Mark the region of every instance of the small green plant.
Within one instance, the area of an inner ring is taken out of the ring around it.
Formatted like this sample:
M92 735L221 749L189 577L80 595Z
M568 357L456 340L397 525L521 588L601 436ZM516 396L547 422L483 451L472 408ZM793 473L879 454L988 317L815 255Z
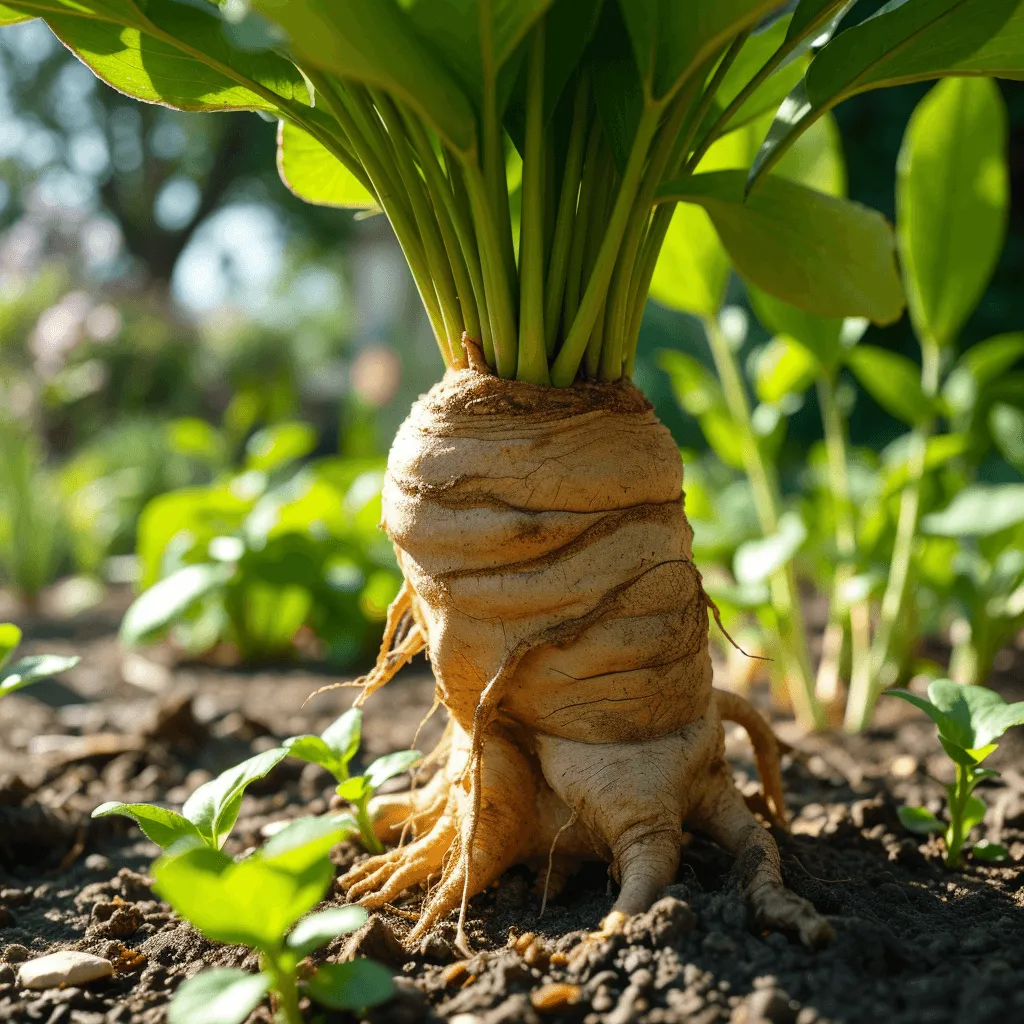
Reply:
M180 813L154 804L106 802L97 807L92 814L94 818L116 815L132 818L151 841L166 850L183 840L192 841L219 851L235 825L245 790L251 783L266 776L288 753L282 746L258 754L229 769L196 789L185 802Z
M0 623L0 698L10 694L42 679L47 678L74 667L80 659L74 656L62 656L49 654L25 657L11 663L10 660L22 639L22 631L12 623Z
M362 711L354 707L343 714L319 736L311 735L294 736L286 740L283 745L288 754L307 762L320 765L334 776L338 783L336 793L355 807L355 817L363 843L370 852L378 854L383 852L383 848L374 831L367 804L378 788L386 781L406 771L422 758L421 752L412 750L395 752L381 757L372 762L362 775L350 776L348 766L358 749L361 735Z
M389 970L373 961L361 959L304 970L301 961L339 935L355 931L366 919L366 911L356 906L333 908L302 917L322 900L334 878L335 868L329 857L330 849L347 833L343 824L325 818L303 818L292 823L251 855L239 861L194 838L168 852L153 865L154 891L209 940L248 947L259 952L260 972L254 975L233 967L205 970L181 985L169 1009L168 1024L240 1024L270 993L276 1024L303 1024L300 1001L303 994L327 1009L360 1011L388 1000L394 989Z
M893 689L888 692L910 703L926 713L937 726L940 742L955 765L955 782L947 787L949 823L944 823L924 807L902 807L899 811L900 820L908 830L923 834L942 833L946 850L944 861L948 867L959 867L972 829L984 820L986 805L973 791L981 781L998 777L999 772L981 766L983 761L997 749L997 740L1012 726L1024 724L1024 702L1006 704L998 694L984 687L959 684L948 679L938 679L929 683L927 699L903 689ZM973 846L973 855L988 860L1004 859L1007 851L998 844L984 841Z

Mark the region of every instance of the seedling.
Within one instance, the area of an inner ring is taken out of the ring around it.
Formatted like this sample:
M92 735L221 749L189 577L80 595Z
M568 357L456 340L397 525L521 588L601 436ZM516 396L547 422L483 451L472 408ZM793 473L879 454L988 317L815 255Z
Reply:
M367 804L378 788L386 781L406 771L422 758L421 753L413 750L393 752L372 762L362 775L350 776L348 766L359 747L361 731L362 711L354 707L343 714L319 736L309 735L294 736L286 740L283 746L287 753L302 760L322 766L335 777L338 783L336 793L354 806L356 819L363 844L372 853L383 853L383 847L374 831Z
M1024 702L1006 704L998 694L984 687L959 684L947 679L938 679L929 683L927 699L902 689L887 691L924 711L936 723L941 744L955 764L955 782L947 787L949 823L944 823L924 807L901 807L898 813L902 824L911 831L925 834L942 833L946 850L944 861L947 867L960 867L971 830L984 819L986 804L972 792L982 780L1000 777L996 770L981 767L981 763L998 748L997 740L1012 726L1024 724ZM983 841L973 846L972 855L987 860L1000 860L1006 857L1006 849L999 844Z
M95 818L117 814L132 818L149 839L165 850L182 840L189 840L219 851L236 823L245 790L251 783L266 776L288 753L282 746L258 754L227 770L194 791L186 801L180 813L154 804L106 802L97 807L91 815Z
M10 694L42 679L47 678L74 667L81 659L73 656L46 655L28 656L9 664L11 658L22 639L22 631L16 626L10 623L0 623L0 698Z
M208 939L229 944L247 946L259 952L260 972L254 975L236 968L217 968L201 972L181 985L169 1009L168 1024L239 1024L270 994L277 1024L303 1024L298 1002L303 994L328 1009L359 1011L387 1000L394 992L389 970L367 959L321 966L314 971L300 971L300 962L337 936L356 930L367 918L366 910L355 906L332 908L303 918L324 896L334 879L335 869L328 852L347 833L343 819L310 818L296 820L249 857L237 862L211 845L190 838L159 859L153 867L154 891Z

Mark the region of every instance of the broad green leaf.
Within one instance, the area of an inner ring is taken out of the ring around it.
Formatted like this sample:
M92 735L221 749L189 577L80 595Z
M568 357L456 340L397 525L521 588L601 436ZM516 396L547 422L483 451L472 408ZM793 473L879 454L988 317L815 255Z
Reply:
M943 748L953 761L972 770L977 770L977 766L997 748L997 744L991 744L978 748L967 748L940 734L939 739Z
M941 434L929 438L926 443L924 465L926 473L945 465L951 460L966 452L970 446L970 438L964 434ZM909 483L912 445L908 445L901 448L899 459L888 464L882 482L882 496L888 496L901 490ZM913 435L905 435L909 441Z
M354 932L366 922L368 914L364 908L356 906L347 906L325 910L302 919L289 934L286 944L300 959L325 945L339 935Z
M457 151L469 152L476 138L476 116L463 86L447 69L442 59L419 37L408 15L392 0L344 0L309 0L300 4L283 0L255 0L253 6L288 32L289 48L303 67L318 68L338 78L346 78L385 89L427 119ZM455 15L448 23L453 32L462 31ZM437 8L435 4L420 3L415 6Z
M1024 522L1024 484L985 485L977 484L965 488L957 494L946 508L923 517L921 523L923 532L938 536L955 537L988 536Z
M182 809L183 815L194 823L206 841L217 847L221 847L234 826L246 787L256 780L264 778L288 754L284 747L278 747L256 755L227 770L217 777L202 785L191 794Z
M317 436L315 429L309 424L302 422L283 422L257 431L246 443L246 468L270 473L308 455L316 448Z
M220 851L207 847L194 847L182 852L165 855L153 866L154 890L183 917L211 940L233 944L243 944L263 950L273 949L281 944L288 929L322 899L335 874L334 866L324 854L298 871L276 866L255 855L236 863Z
M411 750L404 750L385 755L372 762L366 770L364 774L372 790L375 790L386 781L409 770L422 759L422 755L419 751Z
M1004 403L995 403L989 413L989 428L994 442L1000 453L1007 462L1024 472L1024 410Z
M836 120L832 114L826 114L806 130L775 166L774 174L810 188L838 197L845 197L847 189L847 176L841 136Z
M896 810L900 821L907 830L921 834L926 834L944 832L946 825L924 807L901 806Z
M331 1009L357 1011L386 1002L394 993L394 983L389 970L382 965L367 959L358 959L346 963L321 965L306 985L308 993L314 1001Z
M144 591L131 605L125 615L120 628L120 640L126 646L134 646L152 641L178 620L204 597L224 585L233 573L230 566L218 563L203 563L184 567Z
M0 623L0 670L5 665L22 640L22 630L12 623Z
M755 371L755 391L762 402L777 403L790 394L802 394L813 382L820 368L818 360L804 345L786 335L778 335L771 340L758 355Z
M856 0L799 0L788 27L787 40L808 37L819 37L823 34L831 35L831 31L840 18L852 7Z
M676 207L655 267L650 290L651 297L666 307L708 319L716 317L722 305L729 274L729 261L707 213L699 206L683 203ZM749 125L718 140L710 148L699 165L700 172L747 168L756 151L759 139L756 125Z
M970 752L983 750L1001 737L1006 730L1016 725L1024 724L1024 702L1006 704L998 693L984 686L959 684L947 679L938 679L929 684L928 697L954 727L942 730L944 734Z
M132 804L113 802L105 802L94 809L91 817L96 818L114 815L124 816L133 820L147 837L165 851L181 839L193 839L204 843L208 841L191 821L174 811L151 804L140 803Z
M48 15L46 21L54 32L102 81L134 98L186 110L259 110L274 112L310 105L307 85L295 66L274 52L246 52L231 46L212 5L208 13L197 6L163 1L142 4L145 13L116 23L63 15Z
M348 834L357 831L354 819L347 814L322 816L308 816L296 819L266 842L257 853L259 857L274 866L290 871L303 871L318 861L327 857L333 847Z
M198 417L183 417L171 421L166 427L169 444L175 452L188 456L201 458L213 465L220 465L226 459L226 444L223 435L214 427Z
M279 127L277 165L280 177L286 186L298 197L313 204L334 207L357 209L371 209L377 205L375 198L352 172L320 142L307 132L291 123L282 120Z
M177 990L167 1012L168 1024L241 1024L264 999L271 985L271 977L265 973L252 974L237 968L215 968L205 970L183 982Z
M358 749L360 741L362 724L362 712L360 708L350 708L322 732L321 737L345 765L351 761Z
M898 320L903 308L903 296L894 260L892 231L879 213L854 202L832 197L774 176L765 179L757 190L744 199L744 173L738 170L699 174L665 185L658 191L661 198L698 204L707 210L725 248L740 273L766 292L822 316L865 316L881 324Z
M708 61L716 56L741 32L756 25L760 19L778 5L777 0L689 0L685 4L674 0L627 0L620 5L646 93L656 98L667 98L692 74Z
M364 774L343 780L336 788L336 792L339 797L357 805L371 795L371 788L368 780Z
M0 3L0 26L15 24L31 19L33 15L20 12Z
M321 737L313 735L302 735L287 738L283 744L289 755L310 763L319 765L340 779L344 776L345 764Z
M8 665L0 671L0 696L5 696L31 684L69 670L79 663L80 659L76 656L39 655L22 658Z
M778 531L773 535L744 543L737 549L734 559L734 575L740 584L755 584L766 580L775 572L787 564L794 556L807 538L807 528L796 512L787 512L780 518Z
M812 353L821 365L830 368L835 367L841 360L844 351L841 342L844 322L843 318L830 318L818 317L772 296L753 286L748 286L748 295L755 313L763 325L771 332L790 337Z
M911 704L929 716L939 729L940 733L948 731L952 726L946 714L930 700L905 689L897 688L892 688L883 692L889 695L895 696Z
M1024 1L1015 0L891 0L881 10L858 25L839 33L813 60L804 79L785 100L751 171L751 186L769 170L801 131L827 110L851 96L877 88L949 76L985 76L1021 79L1024 75Z
M845 361L862 385L887 412L909 424L914 425L928 418L933 413L933 403L924 395L920 381L921 371L917 365L906 357L894 352L874 346L860 345L847 353Z
M971 853L972 857L982 860L992 862L1000 862L1006 860L1009 855L1008 851L1005 846L983 839L972 846Z
M959 359L950 373L943 388L943 396L952 411L957 414L970 413L982 388L998 378L1024 356L1024 332L1001 334L983 341L967 350Z
M920 336L945 346L951 344L980 300L994 270L1004 243L1009 201L1009 176L1006 153L1007 115L997 84L986 78L958 78L939 82L916 108L905 135L898 166L897 191L897 235L911 317Z

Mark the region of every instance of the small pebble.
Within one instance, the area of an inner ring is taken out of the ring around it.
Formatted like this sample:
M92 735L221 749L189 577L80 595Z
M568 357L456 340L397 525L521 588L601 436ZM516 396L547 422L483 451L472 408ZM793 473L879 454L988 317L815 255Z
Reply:
M84 865L87 870L95 872L103 872L111 870L111 861L105 856L98 853L88 854L84 861Z
M23 964L18 973L18 980L22 987L33 989L44 989L57 987L63 984L76 985L113 975L113 965L109 960L76 950L65 950L33 959Z
M579 1001L581 993L580 986L562 983L551 983L540 986L531 993L530 998L532 1005L540 1012L554 1012Z

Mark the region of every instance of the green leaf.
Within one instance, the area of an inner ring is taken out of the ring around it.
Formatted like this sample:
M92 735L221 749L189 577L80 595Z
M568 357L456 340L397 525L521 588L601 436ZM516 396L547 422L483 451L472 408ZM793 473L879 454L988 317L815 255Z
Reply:
M1006 704L998 693L984 686L959 684L947 679L938 679L928 685L929 698L953 725L942 732L969 752L980 752L1000 738L1007 729L1024 723L1024 702Z
M763 177L804 129L818 117L846 98L872 89L948 76L987 76L1020 79L1024 76L1024 47L1020 43L1024 29L1024 3L1015 0L891 0L881 10L858 25L836 35L813 60L804 79L785 100L751 170L750 187Z
M309 424L302 422L284 422L262 429L253 434L246 444L246 468L270 473L310 454L316 448L317 436L315 429Z
M983 839L972 846L971 853L972 857L989 862L1000 862L1006 860L1009 855L1008 851L1005 846Z
M766 580L775 572L787 564L794 556L807 538L807 529L797 512L787 512L780 518L778 531L771 536L741 544L737 550L734 559L734 575L740 584L754 584Z
M287 937L286 945L300 959L325 945L339 935L352 933L364 924L368 917L368 913L364 908L356 906L347 906L338 908L332 908L302 919Z
M924 394L920 382L921 370L914 362L898 353L874 346L860 345L848 352L845 361L863 386L881 407L892 415L913 426L927 419L933 412L933 404Z
M699 174L661 187L659 197L699 204L708 212L721 240L738 271L763 290L821 316L865 316L882 324L898 320L903 307L903 296L894 261L892 232L882 215L859 204L829 196L774 176L765 179L744 201L744 175L741 170Z
M962 818L963 831L965 836L969 835L970 831L984 820L987 809L986 804L977 796L971 795L966 802Z
M203 563L184 567L144 591L130 606L121 623L120 636L122 644L129 647L152 642L182 617L204 597L223 586L234 572L229 565L217 563Z
M404 750L385 755L372 762L364 773L370 787L374 791L386 781L407 771L422 759L422 755L419 751L411 750Z
M221 851L206 847L193 847L179 853L170 852L153 865L154 891L208 938L220 942L246 945L262 950L278 949L289 928L322 899L335 874L334 866L318 846L315 856L296 866L272 862L255 855L236 863Z
M319 141L307 132L293 124L282 120L279 127L277 165L281 179L289 190L303 200L318 205L354 209L374 209L377 205L376 199L349 169Z
M31 19L33 15L20 12L12 9L0 3L0 26L15 24Z
M756 362L755 375L755 391L762 402L777 403L790 394L801 395L812 384L820 368L819 362L808 348L786 335L779 335L772 339L761 351Z
M982 389L1000 377L1024 356L1024 332L1002 334L981 342L968 349L958 360L948 377L943 389L943 396L952 411L957 414L969 413L974 406Z
M629 0L620 5L631 41L637 65L647 94L656 98L668 97L707 61L715 56L741 32L753 26L777 5L777 0L688 0L687 4L672 0Z
M988 421L993 440L1000 453L1007 462L1024 472L1024 410L1004 403L995 403L989 413Z
M359 959L340 964L326 964L320 967L306 985L308 993L313 1000L330 1009L358 1011L386 1002L394 993L394 984L389 970L382 965L366 959Z
M302 735L288 738L284 741L283 746L289 755L310 763L319 765L335 776L340 780L344 778L345 764L331 748L321 737L312 735Z
M48 678L70 669L79 663L80 659L76 656L38 655L20 659L0 670L0 698L38 681Z
M1007 162L1007 114L997 85L988 78L949 79L935 86L915 110L905 135L898 166L897 193L897 233L911 317L919 335L944 346L952 344L987 287L1004 243L1009 202L1009 174Z
M902 825L909 831L920 834L927 834L943 832L946 826L933 814L924 807L901 806L897 810L898 817Z
M97 818L113 815L125 816L133 820L147 837L165 851L181 839L192 839L205 843L209 841L190 820L171 810L151 804L139 803L132 804L113 802L105 802L94 809L91 816Z
M773 333L790 337L812 353L819 363L826 367L833 368L840 362L843 352L842 338L844 323L843 318L828 318L816 316L772 296L752 286L748 286L748 295L757 317L766 328Z
M962 489L944 509L924 516L921 522L923 532L938 536L956 537L989 536L1024 522L1024 484L1012 484L994 485L974 484Z
M403 12L395 2L376 0L310 0L301 4L282 0L255 0L253 6L288 32L290 49L301 65L321 69L334 76L381 87L418 112L435 127L455 150L469 152L476 138L476 116L463 87L419 35L410 19L412 11ZM454 37L465 30L458 12L448 12L448 25ZM436 4L416 3L415 7L438 9Z
M656 264L650 291L651 297L666 307L708 319L716 317L721 308L729 275L729 261L707 213L697 205L679 204L675 210ZM750 126L733 132L713 144L698 166L701 171L732 169L746 169L756 150L758 142L756 126Z
M928 438L925 448L924 469L929 473L968 451L970 444L969 436L962 434L943 434ZM882 496L889 496L903 489L908 483L910 478L911 446L902 447L899 460L888 464L882 480ZM907 440L911 440L913 435L903 435Z
M794 181L809 188L838 197L845 197L847 190L847 175L840 131L833 115L826 114L803 133L774 167L774 175Z
M362 719L362 712L360 708L352 708L344 713L322 732L321 737L324 741L336 754L346 767L358 750L361 735Z
M847 12L856 0L799 0L788 27L786 39L790 40L810 36L819 36L824 33L831 35L830 29L835 27L835 23Z
M357 831L353 817L346 815L308 816L296 819L266 842L256 855L273 865L292 871L303 871L318 861L327 857L333 847L349 834Z
M177 990L168 1010L168 1024L240 1024L262 1002L270 988L271 980L265 973L252 974L236 968L213 968L202 972L184 981Z
M658 364L669 376L677 403L689 415L699 417L705 413L724 404L724 397L720 383L712 371L701 362L689 354L673 350L662 350L658 352Z
M295 65L272 51L254 52L235 49L228 40L214 6L204 7L163 1L144 4L145 14L128 4L135 12L114 13L114 23L67 15L47 15L47 23L55 33L100 79L128 96L185 110L237 110L288 111L309 105L309 90Z
M895 696L911 704L926 713L941 730L948 728L947 717L944 712L929 700L905 689L897 688L892 688L883 692L887 695Z
M369 796L371 791L368 781L364 775L358 775L342 781L336 788L337 795L352 803L358 804Z
M192 793L182 808L183 815L194 823L206 841L217 848L221 847L233 828L239 812L245 789L253 782L266 776L287 754L286 748L278 747L256 755L227 770L217 777L202 785Z
M12 623L0 623L0 670L5 665L22 640L22 630Z

